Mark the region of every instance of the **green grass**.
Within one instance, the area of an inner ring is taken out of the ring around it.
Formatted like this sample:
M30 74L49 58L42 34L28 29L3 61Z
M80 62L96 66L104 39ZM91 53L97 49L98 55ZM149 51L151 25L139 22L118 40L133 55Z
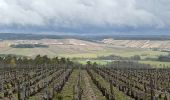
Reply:
M110 61L102 60L90 60L93 64L95 62L100 65L104 65L108 63ZM78 62L84 65L87 64L87 60L77 60L74 62Z
M71 54L73 53L67 53L59 54L58 56L64 57L75 58L97 58L99 56L107 56L112 54L112 52L108 51L99 51L101 52L96 52L82 53L77 53L79 52L75 53Z
M63 99L61 100L72 100L73 98L73 84L74 86L77 79L79 70L78 72L78 70L73 70L73 71L68 81L68 83L67 81L62 91L60 92L62 93L57 94L54 99L55 100L60 97Z
M142 59L149 57L152 58L158 57L160 55L167 55L168 53L167 52L155 51L144 49L129 48L124 48L120 49L118 51L114 51L113 54L124 57L128 57L136 55L140 55Z
M149 64L153 66L153 67L162 68L165 66L166 67L170 67L170 62L166 62L154 61L139 61L140 63Z
M156 58L161 55L168 55L168 53L167 52L155 51L150 50L146 49L142 49L130 48L117 48L119 49L115 48L113 48L110 50L101 51L99 52L100 51L96 52L82 53L72 53L74 54L67 53L59 54L59 56L62 56L72 58L97 58L99 56L104 56L115 55L125 57L130 57L136 55L140 55L142 59L144 59L148 57L151 58Z

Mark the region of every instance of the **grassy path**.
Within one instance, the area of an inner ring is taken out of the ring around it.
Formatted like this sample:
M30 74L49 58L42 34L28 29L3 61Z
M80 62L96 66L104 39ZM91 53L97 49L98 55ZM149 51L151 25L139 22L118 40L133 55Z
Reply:
M78 73L79 71L74 69L69 79L66 83L62 91L60 92L62 93L57 94L54 99L55 100L72 100L73 96L73 85L75 85L75 83L78 77Z

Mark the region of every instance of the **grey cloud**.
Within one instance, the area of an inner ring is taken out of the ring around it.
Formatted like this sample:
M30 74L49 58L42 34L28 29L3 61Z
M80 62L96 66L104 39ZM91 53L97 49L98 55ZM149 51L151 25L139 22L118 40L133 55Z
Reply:
M57 27L73 29L87 27L92 27L105 28L107 27L112 28L119 27L119 28L123 27L127 27L138 28L143 27L162 28L170 26L170 20L168 19L170 16L170 7L167 5L170 4L170 0L0 0L0 26L7 26L16 25L20 27L34 26L41 27Z

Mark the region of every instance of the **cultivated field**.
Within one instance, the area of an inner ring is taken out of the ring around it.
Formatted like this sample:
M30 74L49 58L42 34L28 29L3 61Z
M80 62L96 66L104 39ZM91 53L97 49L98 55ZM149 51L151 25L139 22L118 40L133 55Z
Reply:
M133 47L117 44L124 40L122 40L116 44L111 43L95 42L73 39L44 39L40 40L6 40L0 41L0 54L4 54L0 58L0 100L170 100L170 72L169 68L170 64L169 62L162 62L157 59L162 55L168 56L168 51L162 51L161 52L162 48L158 48L155 50L149 48ZM112 55L123 59L101 59L102 55L107 58ZM46 47L34 47L35 44L46 45ZM20 45L25 46L29 47L11 47L11 45ZM141 58L137 60L131 58L136 56ZM14 54L11 56L5 56L9 54Z
M105 39L101 41L102 43L115 45L116 46L124 46L128 47L141 48L146 48L150 49L155 48L169 50L170 48L170 41L168 40L119 40L109 39Z
M119 61L111 66L107 65L103 66L88 61L86 65L82 65L71 61L65 58L57 59L59 58L53 58L51 59L44 56L42 57L38 56L34 59L17 59L12 57L10 58L0 59L0 73L1 71L0 77L1 81L0 82L0 100L156 100L169 100L170 96L170 82L169 84L170 78L170 70L165 68L160 68L156 69L144 64L142 64L131 62L123 62Z
M40 40L1 40L0 43L0 54L11 54L29 57L29 58L33 58L37 55L47 55L52 58L57 56L60 57L79 58L85 58L82 60L78 60L79 63L85 64L87 60L91 59L92 58L96 58L100 56L104 56L115 55L125 57L130 57L135 55L139 55L142 59L149 58L158 58L158 56L163 55L168 55L168 52L164 52L160 51L164 48L161 48L170 42L167 41L159 41L139 40L122 40L104 39L103 41L97 42L86 41L82 40L72 39L44 39ZM48 48L13 48L9 46L14 44L41 44L48 45ZM145 61L139 61L142 63L146 63L158 66L162 64L170 65L170 63L165 63L154 61L147 61L143 60ZM154 43L155 46L157 43L157 50L150 49L143 45L147 43L146 42L151 45ZM104 60L92 60L90 61L95 61L101 64L107 64L108 61Z
M48 55L49 57L62 56L73 58L74 57L91 58L95 58L98 56L102 56L102 55L106 56L112 54L128 57L128 56L139 55L143 57L143 58L148 57L156 57L160 55L164 55L169 54L165 52L155 51L148 49L127 47L125 46L121 46L120 47L119 42L116 44L105 44L98 42L92 42L74 39L44 39L42 40L8 40L0 41L0 54L13 54L26 56L30 57L34 57L38 54L43 55ZM26 43L24 44L32 43L30 44L39 43L49 45L49 47L47 48L11 48L10 45L13 44L22 44ZM117 46L118 44L119 46Z

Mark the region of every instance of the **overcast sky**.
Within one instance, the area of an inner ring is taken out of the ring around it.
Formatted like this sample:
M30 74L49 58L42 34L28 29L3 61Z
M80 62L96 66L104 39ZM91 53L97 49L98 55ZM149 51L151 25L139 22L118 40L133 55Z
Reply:
M63 32L96 33L103 32L101 33L108 32L127 32L132 31L139 32L143 31L154 32L167 32L167 35L170 29L170 0L0 0L0 32L6 32L10 31L17 32Z

